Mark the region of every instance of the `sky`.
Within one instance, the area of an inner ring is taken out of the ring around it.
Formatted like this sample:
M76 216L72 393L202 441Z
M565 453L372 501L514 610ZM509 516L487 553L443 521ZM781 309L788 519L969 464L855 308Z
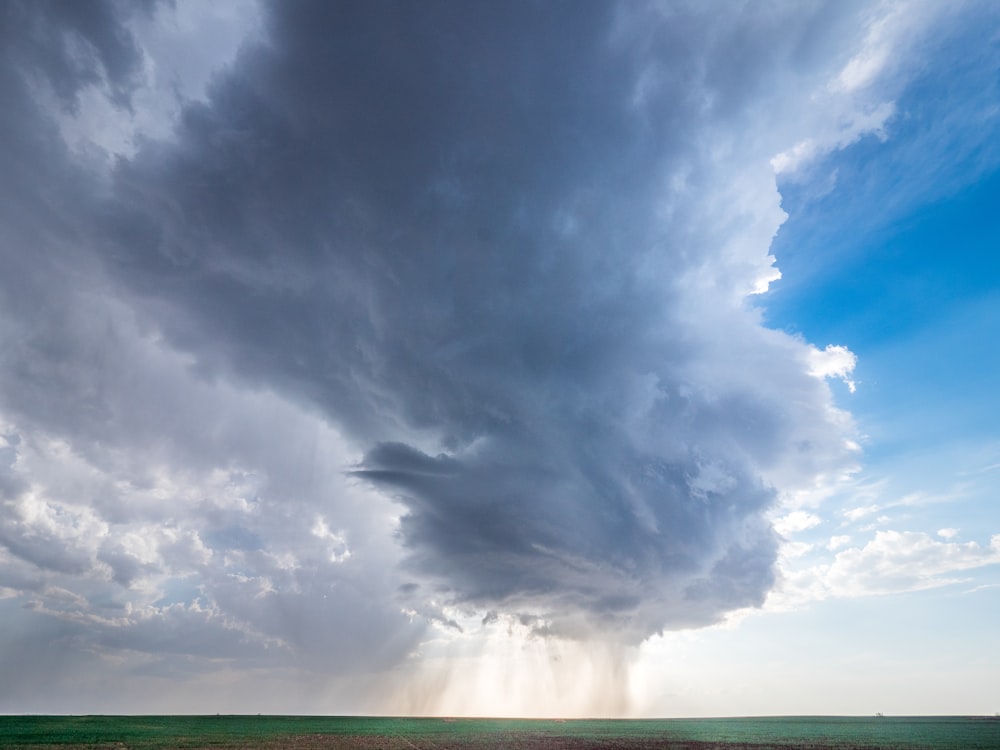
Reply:
M641 717L824 714L992 714L1000 710L1000 429L996 374L1000 366L1000 9L992 2L598 2L144 2L7 0L0 7L0 679L0 713L242 713Z

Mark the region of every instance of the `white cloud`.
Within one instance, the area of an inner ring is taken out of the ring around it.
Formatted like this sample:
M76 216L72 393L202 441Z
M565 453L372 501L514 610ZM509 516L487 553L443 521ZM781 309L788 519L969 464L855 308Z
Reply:
M981 591L995 589L1000 587L1000 583L994 583L992 584L985 584L973 587L965 592L964 593L968 594L977 593Z
M791 148L781 152L772 158L770 163L776 174L788 177L793 176L801 169L830 152L845 148L855 143L865 136L873 135L884 141L888 137L887 124L895 113L895 105L891 102L883 102L867 110L854 112L840 116L841 120L837 126L822 134L801 140Z
M888 125L897 110L894 99L902 84L898 71L902 63L934 25L935 21L954 9L944 4L890 1L879 3L870 8L863 22L865 33L839 68L835 69L824 83L809 93L808 104L811 112L802 112L803 134L794 140L794 144L772 157L771 165L776 173L788 179L795 179L805 173L809 166L831 152L850 146L868 135L884 140L889 136Z
M316 521L310 531L314 536L328 543L329 555L330 562L338 563L346 561L352 554L346 540L346 534L342 531L332 531L327 524L326 520L321 516L317 516Z
M781 517L775 520L773 524L775 530L784 537L815 527L821 523L820 517L814 514L800 510L796 510Z
M820 378L835 377L841 379L848 387L852 394L856 389L856 382L850 377L857 363L857 356L844 346L834 345L828 345L823 351L811 346L809 352L809 372L813 375Z
M991 565L1000 564L1000 535L992 536L988 548L973 542L962 543L937 541L930 534L920 532L880 531L864 546L841 549L847 542L846 537L834 537L827 548L840 550L831 561L800 568L784 567L782 583L769 601L769 606L777 609L792 607L815 600L894 594L940 587L964 581L961 573Z
M848 535L836 535L831 537L827 545L827 550L834 551L851 543L852 537Z
M855 522L880 510L880 506L872 504L872 505L858 507L846 510L843 513L844 517L850 522Z
M917 0L884 0L872 10L866 36L863 43L829 84L830 90L837 93L852 94L869 87L881 77L916 39L924 32L941 10L928 3L922 3Z
M780 563L785 563L789 560L802 557L814 549L815 545L803 542L787 542L782 545L779 557Z
M944 539L949 540L959 535L959 530L955 528L942 528L937 531L938 536Z
M1000 536L992 537L990 548L982 548L976 542L960 543L936 541L926 533L917 532L879 531L865 547L849 549L839 553L824 579L832 594L840 596L855 596L916 590L946 585L957 581L955 573L988 565L1000 563Z

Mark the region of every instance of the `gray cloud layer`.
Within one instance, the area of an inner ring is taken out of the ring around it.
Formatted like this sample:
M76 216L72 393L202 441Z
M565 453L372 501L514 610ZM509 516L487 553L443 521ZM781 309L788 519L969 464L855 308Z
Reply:
M366 659L395 664L422 634L400 607L446 621L450 608L517 615L541 632L635 642L658 630L711 623L732 609L759 604L773 582L778 540L764 514L778 497L850 466L849 419L834 409L828 385L810 372L811 345L763 327L746 296L774 276L767 247L782 218L768 160L799 136L780 119L847 61L836 35L858 34L854 8L843 4L714 10L599 3L277 3L266 8L262 34L212 81L206 101L187 104L170 140L143 142L135 155L102 174L90 157L69 151L55 124L95 84L125 114L145 63L122 6L7 2L3 11L3 181L0 409L5 425L0 591L63 624L66 649L83 637L99 647L267 662L275 652L312 668L355 669Z

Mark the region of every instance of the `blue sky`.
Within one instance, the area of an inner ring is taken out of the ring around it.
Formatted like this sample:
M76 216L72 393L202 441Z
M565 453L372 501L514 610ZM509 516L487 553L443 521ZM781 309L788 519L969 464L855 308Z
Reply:
M0 712L217 712L656 716L779 714L991 714L1000 709L996 620L1000 610L1000 434L996 428L1000 260L1000 16L990 3L855 2L750 4L626 3L156 3L141 8L94 0L80 5L5 4L0 23L0 163L0 504L0 674Z
M768 322L812 340L843 342L858 356L856 393L841 396L864 432L866 474L876 475L883 464L905 488L908 474L913 487L946 486L994 464L997 351L993 343L997 330L998 226L993 214L1000 188L996 149L996 40L989 25L968 30L935 51L948 64L926 65L925 72L903 90L885 139L870 137L827 157L814 172L815 180L781 185L783 204L790 215L772 245L785 278L773 286L763 305ZM989 528L991 500L983 497L981 509L971 509L976 526ZM814 199L816 185L836 175L833 189Z
M1000 360L996 346L1000 310L997 290L1000 232L995 215L1000 196L1000 175L997 171L997 38L995 25L983 24L933 44L919 74L904 87L896 101L896 111L882 136L869 136L824 158L805 179L779 182L787 219L771 246L784 275L763 298L761 305L768 323L812 340L845 344L858 358L853 374L857 391L838 388L838 402L851 411L863 436L864 461L854 487L828 504L811 542L846 531L837 515L854 507L880 506L862 517L871 527L923 532L988 546L998 524L995 487L999 453L995 415L1000 407L994 381ZM983 681L963 688L963 667L978 664L979 681L997 668L988 655L996 646L991 624L998 610L996 565L959 576L953 584L917 592L822 603L780 625L769 623L799 648L828 654L817 659L817 672L835 671L856 656L856 669L880 672L876 690L861 690L851 710L889 702L899 712L909 699L933 712L921 675L938 674L946 690L964 694L948 710L959 710L963 702L996 700ZM770 629L752 640L769 641L776 632ZM909 675L901 681L885 677L898 671Z

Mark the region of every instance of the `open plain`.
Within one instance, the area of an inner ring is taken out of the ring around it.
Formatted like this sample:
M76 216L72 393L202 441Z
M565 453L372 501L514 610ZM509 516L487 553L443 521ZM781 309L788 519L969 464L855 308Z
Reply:
M1000 747L1000 717L770 717L711 719L625 720L549 720L263 716L0 716L0 748L31 750L161 750L174 748L236 750L442 750L515 748L521 750L870 750L995 750Z

